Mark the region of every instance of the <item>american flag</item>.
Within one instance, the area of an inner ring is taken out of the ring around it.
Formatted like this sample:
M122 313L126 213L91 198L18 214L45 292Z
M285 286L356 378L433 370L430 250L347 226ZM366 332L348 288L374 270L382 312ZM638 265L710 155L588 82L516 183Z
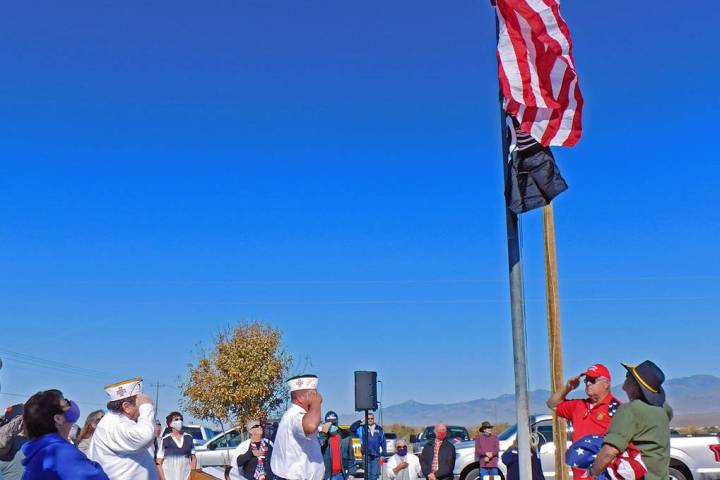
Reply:
M504 99L504 109L520 123L521 128L544 146L573 146L579 141L581 134L581 119L583 100L580 90L572 52L572 44L568 27L559 12L559 0L494 0L498 16L499 33L497 50L500 84Z
M629 444L625 452L624 452L613 461L608 470L613 480L635 480L643 478L647 473L647 468L642 460L640 451L633 445Z
M631 442L625 451L615 458L604 473L598 477L604 480L639 480L647 474L647 469L642 459L640 451ZM599 435L587 435L571 445L566 452L566 463L575 468L587 469L592 465L598 453L603 445L603 436Z

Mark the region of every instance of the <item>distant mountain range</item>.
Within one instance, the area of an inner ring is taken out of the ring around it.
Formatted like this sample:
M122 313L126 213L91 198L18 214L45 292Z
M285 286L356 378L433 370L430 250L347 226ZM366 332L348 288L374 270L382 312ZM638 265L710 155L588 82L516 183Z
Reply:
M502 422L515 423L515 395L506 394L493 399L482 399L446 404L425 404L412 400L384 408L382 412L384 425L397 423L414 426L426 425L441 421L451 424L466 425L476 425L486 420L498 423ZM696 375L666 381L664 385L668 401L674 409L676 416L675 425L720 424L720 378L709 375ZM549 390L534 390L529 393L530 413L535 414L549 413L545 403L550 394ZM622 401L627 399L620 386L615 386L612 392ZM340 415L342 421L351 421L358 418L357 414ZM570 395L573 399L582 397L582 386Z

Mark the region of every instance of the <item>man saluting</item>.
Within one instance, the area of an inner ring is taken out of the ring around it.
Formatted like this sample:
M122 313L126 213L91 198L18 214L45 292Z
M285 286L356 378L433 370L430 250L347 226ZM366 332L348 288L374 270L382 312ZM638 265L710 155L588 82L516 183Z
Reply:
M279 424L275 440L275 446L271 460L271 470L279 480L322 480L324 475L325 467L318 436L318 428L321 422L321 411L322 397L317 390L318 378L314 375L300 375L287 380L291 395L291 405L283 416Z
M111 399L107 405L109 411L98 424L90 443L88 457L100 464L110 480L158 480L158 474L150 448L155 437L154 409L150 398L142 392L142 378L137 378L106 386L105 391Z

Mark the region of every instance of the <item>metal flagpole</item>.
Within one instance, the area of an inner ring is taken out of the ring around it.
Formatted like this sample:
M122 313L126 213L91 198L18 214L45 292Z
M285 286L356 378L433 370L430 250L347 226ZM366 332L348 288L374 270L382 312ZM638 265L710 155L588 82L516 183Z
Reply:
M516 406L519 474L520 480L532 480L532 470L530 442L528 391L525 324L524 315L524 303L522 285L522 275L518 225L518 216L507 208L507 202L504 202L506 206L506 219L510 292L514 371ZM503 96L500 90L500 118L502 146L502 157L505 185L508 185L510 171L508 163L509 153L509 140L506 134L506 119L507 115L503 107ZM499 39L499 24L496 12L496 46Z
M551 391L556 393L564 384L562 353L557 263L554 221L554 213L552 204L548 204L543 209L544 241L545 257L548 336L551 376ZM553 412L553 440L555 447L555 480L568 480L568 470L564 460L567 442L567 433L564 421Z
M363 464L364 469L363 478L367 479L369 471L369 451L368 447L369 443L369 433L370 435L368 424L369 411L366 408L365 413L365 422L363 426L364 430L364 447L365 453L363 457L364 466Z

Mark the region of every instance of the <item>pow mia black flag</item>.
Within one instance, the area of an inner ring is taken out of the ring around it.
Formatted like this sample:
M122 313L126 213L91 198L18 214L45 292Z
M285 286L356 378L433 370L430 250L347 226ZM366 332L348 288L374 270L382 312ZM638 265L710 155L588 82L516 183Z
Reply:
M562 177L549 147L545 147L514 125L516 128L508 127L507 132L509 136L510 152L509 165L505 188L505 195L508 208L517 215L547 205L559 194L566 190L568 186Z

